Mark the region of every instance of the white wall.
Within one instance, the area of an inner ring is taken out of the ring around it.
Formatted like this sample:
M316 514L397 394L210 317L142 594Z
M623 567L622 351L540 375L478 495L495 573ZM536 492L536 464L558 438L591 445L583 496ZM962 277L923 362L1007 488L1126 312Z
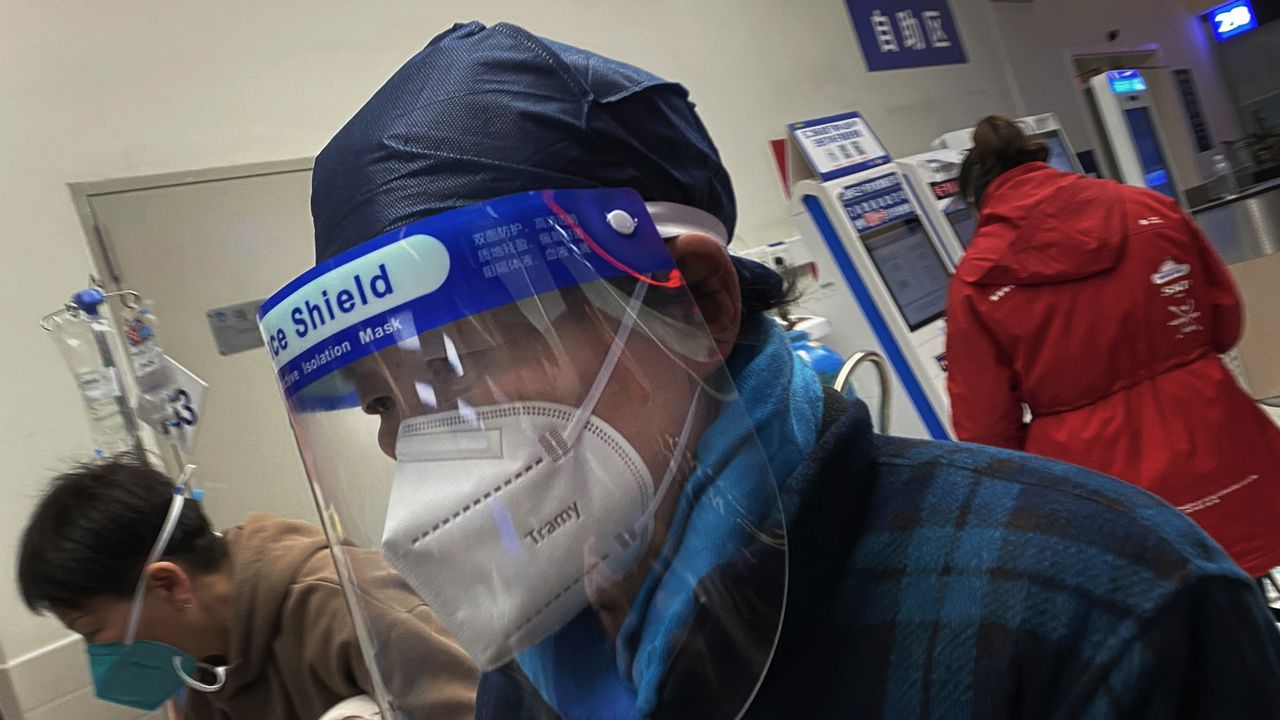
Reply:
M1040 0L1030 3L995 3L993 7L1015 82L1029 113L1057 112L1077 150L1094 147L1070 63L1072 51L1100 51L1108 47L1127 49L1159 44L1165 61L1171 68L1189 68L1193 71L1203 111L1215 142L1240 137L1239 124L1215 63L1212 48L1201 25L1201 19L1183 4L1160 0ZM1115 43L1108 43L1106 35L1112 29L1121 31ZM1180 122L1170 131L1186 135L1185 122Z
M511 19L541 33L611 54L686 83L733 172L739 198L741 239L752 245L792 235L766 143L788 123L848 109L861 109L893 152L920 152L940 132L966 125L985 112L1013 110L985 0L951 0L971 63L943 68L867 74L842 0L783 2L779 0L561 0L536 3L394 0L363 4L333 0L113 1L25 0L0 7L0 213L5 223L0 243L7 283L0 376L5 378L0 413L0 498L0 658L26 656L67 636L61 626L28 616L11 583L17 539L46 477L88 445L84 418L62 363L35 321L85 284L90 265L65 183L312 155L387 76L434 35L455 21Z
M0 663L0 711L7 720L165 720L167 715L163 710L149 713L104 703L94 697L81 643L75 638L68 637L23 657L14 658L10 667Z

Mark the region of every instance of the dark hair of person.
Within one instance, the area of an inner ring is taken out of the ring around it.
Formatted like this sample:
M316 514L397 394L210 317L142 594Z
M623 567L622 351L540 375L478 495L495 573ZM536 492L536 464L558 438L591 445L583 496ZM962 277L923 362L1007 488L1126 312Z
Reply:
M30 519L19 546L18 580L23 601L36 613L51 609L77 610L97 597L132 598L146 559L163 527L174 492L173 482L136 455L126 454L84 463L56 477ZM180 564L191 575L206 575L220 570L228 559L228 548L222 537L215 533L199 502L188 498L162 559Z
M732 257L739 280L743 317L749 317L756 314L779 310L795 302L798 298L797 285L793 280L787 279L768 265L736 255Z
M1028 139L1018 123L1004 116L993 115L982 119L974 129L973 144L964 161L960 173L960 190L966 201L975 208L979 207L988 186L998 177L1009 170L1028 163L1046 161L1050 155L1046 144Z

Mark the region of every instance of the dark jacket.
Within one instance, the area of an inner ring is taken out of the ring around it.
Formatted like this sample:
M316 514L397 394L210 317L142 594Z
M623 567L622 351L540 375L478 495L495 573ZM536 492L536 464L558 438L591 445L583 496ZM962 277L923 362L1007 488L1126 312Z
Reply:
M955 431L960 439L1025 451L1074 463L1144 487L1190 515L1254 578L1280 563L1280 430L1242 390L1217 356L1235 346L1241 334L1241 309L1231 276L1200 230L1170 199L1153 191L1058 171L1039 162L1003 173L984 194L979 227L950 288L948 307L948 375ZM1032 421L1024 425L1023 403L1029 407Z
M810 459L800 470L805 490L798 516L788 530L789 556L786 618L774 658L746 718L1263 718L1280 717L1280 639L1253 583L1184 515L1141 489L1072 466L993 448L875 436L864 405L856 402L837 420L843 400L829 392L823 433ZM478 718L554 718L529 698L530 689L515 669L482 676ZM714 692L680 678L698 671L676 663L659 718L733 718L739 708L721 707ZM724 568L740 582L752 582L751 569Z

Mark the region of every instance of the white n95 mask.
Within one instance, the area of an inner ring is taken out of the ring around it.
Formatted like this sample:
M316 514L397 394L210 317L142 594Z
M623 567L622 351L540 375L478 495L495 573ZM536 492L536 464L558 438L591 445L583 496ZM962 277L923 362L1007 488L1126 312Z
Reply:
M481 669L493 669L557 630L588 606L585 583L593 573L618 573L632 566L649 541L648 512L655 494L650 474L642 458L614 428L592 416L573 434L576 408L550 403L509 403L410 419L401 424L396 446L397 462L382 548L388 562L433 610Z
M432 609L482 670L496 668L565 625L588 605L586 585L596 573L611 575L627 570L647 545L654 497L662 497L674 474L670 469L657 491L645 462L625 438L593 412L625 348L647 287L642 282L634 291L599 372L580 407L541 402L518 402L478 407L462 405L458 410L406 420L400 424L396 446L396 466L384 529L383 552L389 564ZM690 429L687 420L680 446Z

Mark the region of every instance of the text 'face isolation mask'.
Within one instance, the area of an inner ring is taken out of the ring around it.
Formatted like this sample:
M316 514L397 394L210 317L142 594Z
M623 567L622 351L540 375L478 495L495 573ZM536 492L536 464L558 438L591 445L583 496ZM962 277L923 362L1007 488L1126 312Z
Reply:
M642 200L630 190L524 192L410 223L324 263L285 286L261 307L261 325L374 677L381 681L388 710L395 710L400 678L413 677L409 651L377 599L381 588L406 586L423 599L481 670L517 663L538 699L571 716L600 696L651 708L668 688L669 668L699 656L698 677L680 681L722 688L727 708L746 706L771 656L785 597L785 535L777 489L752 421L662 237L699 227L705 213L661 210L678 219L660 231Z

